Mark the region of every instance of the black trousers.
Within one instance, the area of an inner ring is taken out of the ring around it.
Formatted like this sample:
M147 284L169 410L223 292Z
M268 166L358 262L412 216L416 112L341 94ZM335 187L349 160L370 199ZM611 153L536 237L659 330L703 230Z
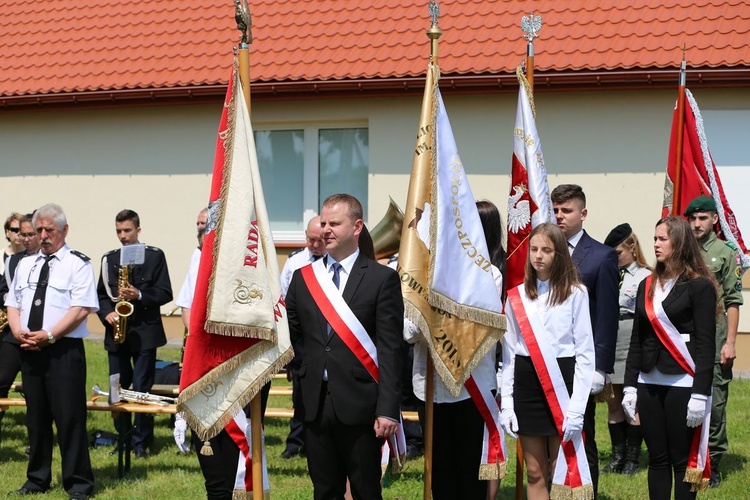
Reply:
M292 398L294 414L289 423L290 430L286 440L286 449L296 452L304 447L304 430L302 421L299 415L304 415L304 409L299 377L298 368L290 367L292 378Z
M21 368L21 349L19 344L8 342L3 339L0 342L0 398L4 398L8 397L10 388Z
M347 477L350 484L352 496L355 500L364 499L382 499L380 480L381 471L380 462L382 440L375 437L374 422L364 425L346 425L338 421L326 383L322 384L319 409L314 421L305 423L305 435L308 469L314 488L314 498L318 500L344 500Z
M92 494L94 487L94 479L89 456L86 424L88 413L86 407L86 357L82 339L71 339L63 338L39 351L22 351L21 366L27 406L26 419L31 451L27 473L26 488L36 491L45 491L50 488L53 439L52 423L54 419L61 454L63 487L69 494Z
M123 349L117 352L108 352L110 376L119 372L121 387L126 390L132 385L135 392L150 392L154 384L155 372L156 349L148 349L133 353ZM132 445L134 449L147 449L153 442L154 414L138 413L134 419L135 425L132 430ZM127 413L127 426L126 433L131 427L131 414ZM115 427L118 428L118 418L115 418Z
M691 500L696 498L696 492L690 492L690 484L683 481L685 474L694 429L687 427L686 421L687 407L692 391L691 387L676 387L639 384L637 390L637 403L644 440L648 449L649 458L648 481L650 500L667 500L671 498L673 481L674 483L674 500Z
M434 500L449 499L483 500L486 496L487 482L478 480L479 468L481 461L484 421L471 398L459 402L434 404L433 441L433 471L432 494Z
M199 463L202 471L208 500L232 500L240 449L224 429L219 434L209 440L214 455L206 456L200 453L203 443L193 431L192 436L193 448L197 451ZM261 411L264 416L270 390L271 384L267 383L261 390ZM245 407L245 412L249 415L249 408ZM254 498L262 498L261 495Z
M598 450L595 439L596 402L594 397L590 395L584 416L583 430L584 440L584 446L590 471L594 493L594 499L598 494L599 464Z

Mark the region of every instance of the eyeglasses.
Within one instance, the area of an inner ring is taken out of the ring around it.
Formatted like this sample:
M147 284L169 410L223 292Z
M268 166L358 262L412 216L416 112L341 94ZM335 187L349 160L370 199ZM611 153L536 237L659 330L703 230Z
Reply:
M23 238L32 238L36 236L36 233L34 232L30 233L20 233L20 236Z
M20 231L20 227L10 227L7 229L11 232L15 233L19 233Z

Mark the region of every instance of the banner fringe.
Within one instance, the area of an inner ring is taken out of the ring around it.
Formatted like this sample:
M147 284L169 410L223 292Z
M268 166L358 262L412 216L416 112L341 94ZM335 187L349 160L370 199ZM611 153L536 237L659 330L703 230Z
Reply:
M506 319L503 314L461 304L457 303L444 295L430 288L429 293L429 300L430 305L457 316L462 319L504 331L506 330Z
M249 338L263 340L271 342L275 344L278 342L277 332L273 329L255 326L236 324L207 320L204 325L206 333L243 338Z
M210 442L206 440L207 441L204 441L203 445L200 451L200 454L206 456L212 456L214 455Z
M550 500L572 500L573 497L572 488L569 486L557 484L552 484L550 492Z
M480 463L478 479L483 481L494 480L502 480L507 474L507 462L503 461L504 462L488 463Z
M685 473L684 482L691 483L691 491L704 491L708 486L708 479L703 479L703 469L694 468L688 467Z
M182 412L187 423L201 440L206 441L215 436L224 429L228 422L257 395L262 387L272 380L273 376L277 373L286 365L292 361L294 353L291 347L269 366L222 415L215 424L208 428L204 428L199 420L183 402L196 396L213 383L216 379L233 370L241 364L248 363L256 356L266 351L266 349L260 349L264 342L262 341L210 371L200 379L182 391L178 399L177 410Z

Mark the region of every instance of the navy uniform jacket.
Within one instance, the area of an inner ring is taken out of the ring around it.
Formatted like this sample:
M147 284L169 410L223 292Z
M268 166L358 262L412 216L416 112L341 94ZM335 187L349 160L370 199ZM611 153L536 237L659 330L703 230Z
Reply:
M595 369L606 373L613 373L619 317L619 274L617 254L615 250L598 242L589 236L584 230L583 234L575 248L572 258L578 269L582 283L587 287L589 294L589 306L595 349Z
M401 377L403 358L402 343L404 307L399 278L395 271L372 260L360 253L353 266L342 295L352 311L362 324L377 348L380 380L378 384L335 332L328 336L326 320L315 303L299 270L294 272L286 297L290 331L293 339L302 338L305 348L299 374L305 413L301 418L308 422L314 420L318 412L324 369L328 372L328 387L337 418L345 425L360 425L373 424L377 415L399 420L401 392Z
M716 290L713 283L703 278L688 279L682 275L661 304L667 316L680 333L689 335L690 339L686 344L696 367L692 392L706 395L710 394L712 384L715 352L716 310ZM655 366L663 374L681 374L685 373L658 338L646 314L645 305L646 288L644 280L639 287L637 296L633 332L626 367L624 386L636 387L639 372L649 373Z
M160 307L172 300L173 296L166 260L163 252L156 247L146 246L145 259L144 264L130 267L129 282L141 292L141 299L133 302L134 312L128 319L126 339L123 344L115 344L113 336L113 327L105 321L105 317L114 310L115 303L109 297L103 281L103 270L100 274L97 291L99 299L100 308L97 314L105 327L105 349L111 353L124 349L133 352L160 347L166 344L166 337L161 318ZM109 285L112 295L117 296L117 284L120 265L120 248L105 254Z

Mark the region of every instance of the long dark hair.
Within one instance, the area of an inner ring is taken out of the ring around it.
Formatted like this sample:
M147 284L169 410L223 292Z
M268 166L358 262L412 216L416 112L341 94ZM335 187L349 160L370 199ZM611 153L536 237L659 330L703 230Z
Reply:
M554 249L555 255L551 268L550 281L550 295L548 301L549 305L559 305L569 298L575 286L580 286L580 282L577 269L569 253L567 240L561 229L554 224L548 223L543 223L534 228L529 237L529 241L536 235L544 236L550 240ZM536 283L537 274L532 265L529 245L529 253L525 264L524 287L526 295L533 300L539 296Z
M490 255L490 260L493 265L498 268L503 275L505 275L506 259L506 253L503 247L503 229L499 209L491 202L486 200L476 201L476 204Z
M708 267L701 253L696 239L687 221L681 217L675 216L663 217L657 222L655 228L663 224L667 226L667 232L672 248L672 252L665 262L657 262L652 273L654 278L648 291L649 297L653 298L657 280L662 281L678 277L684 275L689 279L701 277L706 279L715 284L715 279Z

